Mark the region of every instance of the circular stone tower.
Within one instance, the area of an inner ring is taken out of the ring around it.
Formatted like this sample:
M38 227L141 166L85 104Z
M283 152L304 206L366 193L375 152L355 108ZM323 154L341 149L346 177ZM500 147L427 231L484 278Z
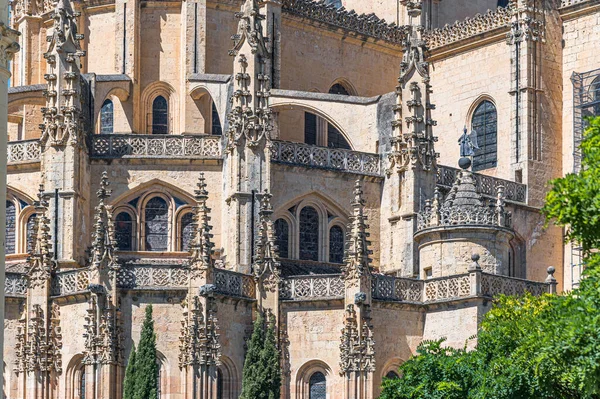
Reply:
M510 240L515 236L511 226L510 213L505 211L504 196L504 187L497 187L497 199L488 199L478 194L473 174L467 170L472 162L467 158L461 158L458 165L462 168L446 198L442 200L437 187L433 199L426 201L423 211L418 214L418 227L414 237L419 253L419 271L422 278L439 277L467 273L469 267L472 263L471 256L476 253L480 255L479 263L484 272L505 275L509 273Z

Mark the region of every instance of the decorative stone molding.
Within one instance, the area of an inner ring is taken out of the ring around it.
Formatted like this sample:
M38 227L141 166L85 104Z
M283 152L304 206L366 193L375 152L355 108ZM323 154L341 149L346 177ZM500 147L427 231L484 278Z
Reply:
M340 365L341 375L352 372L360 373L363 372L375 372L375 356L373 332L368 306L364 304L365 308L363 317L364 323L359 327L357 315L353 304L348 304L346 308L344 323L344 328L342 329L340 349Z
M112 207L105 204L105 200L109 198L112 191L108 189L109 184L108 179L108 173L104 171L101 178L100 187L97 192L99 202L95 209L95 219L94 228L92 236L93 240L91 250L90 265L89 269L91 273L101 273L105 268L112 275L117 272L120 267L116 254L117 246L115 235L114 222L112 216Z
M85 292L88 290L91 280L91 274L90 270L86 268L87 269L80 269L60 272L56 273L52 280L51 289L51 296L58 296L71 295L77 293Z
M406 36L406 27L397 25L393 23L389 24L384 20L379 18L374 14L358 14L352 10L348 11L344 7L338 8L323 1L303 0L282 0L282 10L287 13L345 30L398 45L402 44Z
M221 347L219 340L218 327L216 315L216 305L213 298L207 297L206 319L205 320L203 306L198 296L193 296L190 304L184 301L184 307L180 339L179 367L184 368L188 366L201 366L220 365Z
M9 142L7 145L7 164L30 163L39 162L41 153L40 149L39 140L35 139L34 140L30 140L14 142Z
M310 145L302 143L296 143L280 141L273 141L271 151L271 161L277 163L332 170L343 172L375 176L380 176L380 159L378 154L373 154L341 149L335 149Z
M31 239L33 243L31 251L27 261L29 266L26 274L29 288L41 286L50 280L52 274L56 269L56 265L53 259L52 248L50 232L50 220L47 215L48 209L48 204L43 185L40 185L38 200L34 204L36 216Z
M372 281L372 295L373 299L381 300L410 302L419 303L423 301L424 282L419 280L380 275L375 275Z
M13 14L16 21L17 20L26 15L41 15L45 14L54 10L56 6L56 1L50 0L13 0L12 3Z
M315 275L313 276L297 276L285 278L282 282L280 293L280 299L285 300L301 301L306 300L323 300L340 299L344 298L345 290L344 280L338 275Z
M207 187L203 173L201 172L195 193L196 205L193 210L194 214L193 217L192 230L193 238L191 246L191 255L188 264L192 278L206 278L208 270L214 268L214 262L212 258L212 253L214 245L212 241L213 235L211 232L212 228L210 224L211 217L209 215L211 210L206 205L208 197Z
M278 249L275 243L275 232L272 219L273 209L270 202L272 196L266 189L262 196L259 214L259 225L258 238L256 244L256 252L254 260L254 274L257 281L269 292L276 292L279 288L281 281L281 266L279 260Z
M562 0L560 6L560 8L563 8L572 6L588 2L592 2L589 0Z
M210 136L152 135L132 134L100 134L92 136L92 143L91 158L164 158L171 159L175 158L192 159L218 159L222 158L220 146L220 137Z
M240 297L250 299L254 299L256 296L256 290L253 276L217 268L215 271L215 280L216 292L220 294L236 297Z
M85 346L83 364L90 365L123 365L124 361L123 333L121 313L117 308L111 305L110 301L107 301L107 306L101 309L97 309L101 307L98 295L91 295L88 304L89 304L85 318L84 331L84 342ZM100 319L96 316L100 313Z
M4 24L4 22L0 21L0 68L8 71L8 62L12 59L14 54L20 50L20 47L17 41L20 33L17 31L10 28Z
M22 296L26 295L27 291L27 282L23 274L17 273L11 273L7 272L5 276L5 285L4 292L6 297L18 296Z
M117 287L125 289L163 289L168 288L183 289L187 289L189 280L189 269L181 267L168 266L138 265L123 265L117 274Z

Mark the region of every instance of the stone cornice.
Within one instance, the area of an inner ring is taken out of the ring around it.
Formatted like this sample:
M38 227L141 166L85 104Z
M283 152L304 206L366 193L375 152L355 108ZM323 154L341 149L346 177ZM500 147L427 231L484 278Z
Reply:
M600 0L562 0L561 6L559 10L562 20L565 21L571 20L582 16L596 12L600 11Z

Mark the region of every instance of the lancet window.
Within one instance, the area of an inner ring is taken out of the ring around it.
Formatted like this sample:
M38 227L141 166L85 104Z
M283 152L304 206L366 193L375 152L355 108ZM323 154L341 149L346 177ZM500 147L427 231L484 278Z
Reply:
M340 226L334 224L331 228L329 232L329 262L334 263L343 263L344 255L344 247L345 241L344 232Z
M289 258L289 226L288 222L284 219L280 218L275 221L275 228L276 244L278 248L280 258Z
M179 247L181 251L189 251L193 238L193 213L189 212L182 216L180 224Z
M475 150L475 154L473 158L473 171L477 171L495 167L497 166L497 113L496 108L491 101L483 100L476 108L472 117L472 129L477 133L477 143L480 148Z
M212 129L211 133L214 135L222 135L222 127L217 109L214 102L212 102L211 108L212 108L211 112L212 120Z
M117 244L117 249L125 251L129 251L133 250L133 241L134 231L133 224L134 222L132 216L129 212L120 212L117 216L115 220L115 236Z
M100 134L110 134L114 132L114 104L110 99L106 99L103 104L101 108L100 115Z
M24 254L29 251L34 231L33 230L35 222L35 216L32 212L34 208L30 205L30 201L26 201L9 191L6 202L6 210L5 216L6 220L5 233L5 252L7 255L14 254Z
M309 382L309 399L326 399L326 379L325 375L321 372L316 372L311 375Z
M33 237L35 225L36 214L34 213L28 217L26 227L26 252L30 252L33 248L34 243L33 242Z
M317 212L313 207L307 206L302 209L299 220L300 232L299 236L300 250L300 260L304 260L319 261L319 216Z
M158 96L153 100L152 111L152 134L168 134L168 103L164 96Z
M167 251L169 247L169 208L167 203L162 197L155 197L148 201L144 211L145 223L145 249L148 251Z

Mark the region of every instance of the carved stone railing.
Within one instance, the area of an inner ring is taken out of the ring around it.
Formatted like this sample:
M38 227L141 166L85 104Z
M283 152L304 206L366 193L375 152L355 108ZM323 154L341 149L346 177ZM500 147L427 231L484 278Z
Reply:
M79 269L61 272L58 272L52 280L51 291L51 296L62 296L87 291L90 283L90 271L87 269Z
M11 297L12 296L22 296L26 295L27 289L27 282L24 274L18 273L9 273L7 272L5 276L5 289L4 287L5 296Z
M344 298L345 288L344 282L340 275L312 275L310 276L295 276L284 279L280 291L280 298L283 300L308 300L331 299Z
M423 38L426 40L428 49L431 50L445 46L458 41L476 36L500 28L510 28L513 12L512 7L501 7L494 10L489 10L484 15L478 14L474 17L465 19L464 21L458 21L452 25L447 25L442 28L435 29L424 33Z
M425 279L424 288L424 302L445 301L443 300L457 299L472 296L471 285L471 278L470 274L464 274L426 280Z
M492 198L496 198L497 194L497 187L504 186L504 195L506 200L523 203L527 203L527 186L523 184L475 173L473 173L477 189L480 194ZM460 169L447 166L438 165L437 185L446 189L450 189L455 181Z
M578 4L584 3L589 1L591 0L562 0L561 3L560 8L563 8L571 6Z
M300 143L296 143L280 141L274 141L271 156L272 161L278 163L303 166L367 175L380 176L380 157L376 154L366 153L342 149L336 149L316 146Z
M323 1L305 0L282 0L282 10L288 13L329 25L351 31L378 39L384 40L394 44L401 45L406 34L406 29L405 27L387 23L373 14L366 15L364 14L360 15L353 11L349 11L342 7L338 8L331 4L327 4Z
M481 294L485 296L494 297L501 294L508 295L522 295L528 292L535 296L539 296L549 292L549 283L538 282L510 277L490 274L482 273L481 284Z
M131 289L145 289L188 288L189 272L187 268L164 265L127 265L121 267L117 275L117 284L120 288Z
M30 140L9 142L7 145L7 160L8 164L24 163L39 162L41 155L39 140L35 139L34 140Z
M424 281L420 280L405 278L401 278L392 276L376 275L372 281L372 297L379 300L402 301L419 303L423 301Z
M216 292L225 295L246 298L255 299L256 295L256 288L254 278L250 275L235 272L223 269L216 268L214 274L214 283L216 287Z
M92 158L158 158L207 159L218 159L222 157L220 142L220 136L209 136L157 135L135 134L99 134L93 136L91 154Z

